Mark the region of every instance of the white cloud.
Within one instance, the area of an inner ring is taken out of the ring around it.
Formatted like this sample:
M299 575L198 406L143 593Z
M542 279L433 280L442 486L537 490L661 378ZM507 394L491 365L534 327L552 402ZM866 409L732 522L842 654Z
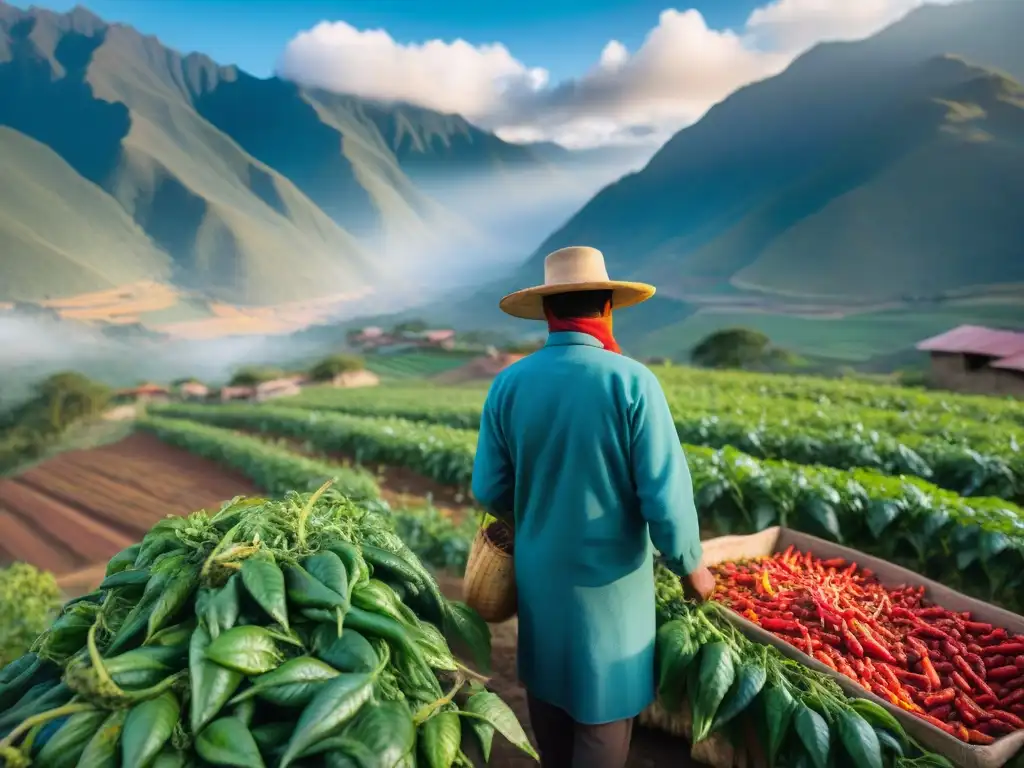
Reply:
M800 53L822 40L855 39L870 35L922 3L948 0L774 0L752 12L741 31L709 28L700 11L665 9L638 49L632 53L618 39L607 42L588 71L576 79L549 85L547 71L518 61L501 43L475 46L462 40L399 44L383 30L358 30L343 22L324 22L292 39L281 57L279 73L304 84L375 98L406 101L441 111L458 113L512 141L553 139L569 146L660 140L701 117L705 111L737 88L780 72Z

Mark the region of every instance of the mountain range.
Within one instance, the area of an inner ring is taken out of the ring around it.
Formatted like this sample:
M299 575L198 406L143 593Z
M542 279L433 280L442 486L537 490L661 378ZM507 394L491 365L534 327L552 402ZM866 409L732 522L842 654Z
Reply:
M707 331L730 325L757 326L810 353L854 358L901 351L933 329L942 330L961 319L1012 325L1024 324L1024 96L1024 49L1017 34L1024 28L1024 4L1018 0L979 0L944 6L924 6L878 34L863 41L820 44L793 62L781 75L739 89L663 146L643 169L608 185L549 237L515 273L459 303L433 310L453 323L487 316L495 326L513 327L492 310L500 294L541 280L544 255L565 245L588 244L603 250L613 276L656 283L659 293L649 309L624 311L620 331L635 352L675 356L684 353Z
M512 144L456 115L312 89L278 78L258 78L197 53L180 54L124 25L105 22L81 7L64 14L0 4L0 305L39 304L61 316L172 328L207 322L208 335L239 333L236 315L251 323L283 307L302 325L356 306L375 321L417 291L417 278L448 271L469 274L454 294L406 313L465 328L530 333L536 327L504 319L495 308L501 294L542 280L544 255L564 245L587 244L603 249L613 276L656 283L659 293L645 308L623 313L615 328L630 353L681 357L708 331L733 324L760 327L782 344L814 356L858 360L900 353L918 339L959 322L1002 325L1024 324L1024 58L1024 1L988 0L923 6L866 41L818 44L778 75L738 90L668 141L645 165L607 185L576 209L551 208L528 227L518 220L484 226L488 210L503 210L528 191L578 183L588 169L602 161L630 165L615 149L572 153L556 144ZM339 339L346 325L326 325L301 338Z

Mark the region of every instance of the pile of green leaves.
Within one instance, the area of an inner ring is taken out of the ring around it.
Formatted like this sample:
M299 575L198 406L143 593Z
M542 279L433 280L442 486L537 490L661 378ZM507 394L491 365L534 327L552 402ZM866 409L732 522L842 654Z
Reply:
M60 593L53 574L39 570L30 564L18 562L0 570L0 666L4 666L27 651L32 642L47 628L61 607Z
M239 766L468 765L463 739L473 739L487 759L495 730L535 758L536 754L512 711L454 656L448 642L468 652L485 672L489 664L490 638L486 623L464 604L445 600L432 577L381 516L324 487L311 494L290 493L282 500L236 499L211 516L204 512L160 521L142 541L110 559L105 580L95 592L71 602L27 654L0 670L0 758L5 766L181 766L193 764Z
M659 566L656 572L657 604L660 624L656 639L659 701L669 712L678 711L685 699L689 701L692 711L694 744L720 731L739 743L746 738L739 725L745 719L755 725L769 765L817 768L846 764L869 768L885 768L889 766L953 766L946 758L926 752L910 738L893 715L873 701L849 698L833 679L786 658L776 648L752 642L737 631L720 612L724 610L714 602L699 606L684 600L678 579Z

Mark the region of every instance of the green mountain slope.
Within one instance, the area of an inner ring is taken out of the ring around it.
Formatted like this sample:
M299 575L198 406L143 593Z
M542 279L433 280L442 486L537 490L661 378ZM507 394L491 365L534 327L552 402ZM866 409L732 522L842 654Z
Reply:
M170 259L157 249L119 204L99 187L83 178L50 148L11 129L0 127L0 301L24 301L104 290L140 280L169 277L171 269Z
M210 59L196 55L182 56L124 26L107 25L81 8L63 16L36 9L25 12L0 4L0 116L0 122L48 145L84 178L104 187L172 260L171 279L180 287L198 290L220 300L242 304L271 304L345 292L372 285L379 272L367 251L282 174L248 154L235 141L205 120L191 105L192 95L222 72Z
M865 149L868 162L884 162L885 153L905 151L904 114L915 105L938 97L966 76L954 66L925 66L929 59L947 53L961 54L981 64L996 66L1024 78L1024 52L1014 31L1024 28L1024 4L1011 0L978 0L950 6L922 8L873 38L859 42L821 45L804 55L779 76L741 89L713 108L699 123L676 134L643 169L605 188L538 249L525 274L536 275L543 256L552 249L574 243L589 243L605 251L614 271L641 277L649 273L653 259L659 279L674 275L674 285L663 286L677 295L708 288L756 258L749 235L742 239L729 231L792 187L807 186L807 195L794 195L785 206L776 202L772 226L757 235L763 241L823 207L828 201L867 180L870 169L853 161L842 169L842 178L820 178L823 166L843 166L839 153L871 134L884 146ZM691 272L688 260L702 248L723 236L737 239L735 248L716 247L715 259L697 259L701 268ZM809 245L822 255L818 268L825 270L835 239L826 237ZM909 247L902 256L923 266L926 256ZM908 199L902 207L909 210L916 203ZM923 134L910 131L912 143Z

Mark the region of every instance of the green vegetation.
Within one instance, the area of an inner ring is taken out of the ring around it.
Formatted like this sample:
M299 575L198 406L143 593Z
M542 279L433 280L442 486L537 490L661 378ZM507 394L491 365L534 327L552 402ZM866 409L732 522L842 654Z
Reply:
M255 386L259 384L285 377L288 374L283 370L275 367L265 366L246 366L234 373L229 383L230 386Z
M365 360L359 356L338 354L327 357L315 364L309 371L309 378L314 381L321 382L331 381L340 374L365 370L366 366Z
M712 333L696 346L691 355L693 362L698 365L709 368L764 370L791 367L795 361L792 355L774 346L768 336L758 331L745 328L730 328Z
M4 473L40 455L72 426L100 415L110 402L112 392L105 386L74 372L65 372L52 375L35 385L33 395L29 400L0 415L0 473Z
M790 399L775 392L786 385L770 378L742 375L732 378L721 374L672 368L661 371L681 442L713 448L736 447L756 457L828 466L841 469L870 468L892 475L912 475L927 479L939 486L967 496L993 496L1024 503L1024 458L1018 446L1024 441L1024 426L1012 421L997 424L976 422L939 407L939 396L932 396L934 409L921 408L905 411L875 409L841 401L834 403L816 399ZM287 406L373 417L393 417L466 429L477 429L486 391L479 387L462 389L395 387L375 392L342 391L313 388L287 401ZM868 393L872 386L855 384L845 390L834 386L832 392ZM876 388L877 402L884 407L892 387ZM981 406L974 399L961 403L965 412ZM766 381L774 387L759 393L758 381ZM807 393L815 393L814 380L806 380Z
M387 517L368 511L324 486L310 494L290 493L284 500L236 499L212 515L203 511L158 522L141 541L110 559L100 589L69 605L33 646L35 650L3 670L0 754L6 765L99 764L120 757L127 766L191 762L253 766L343 762L415 763L418 754L429 765L465 765L460 724L467 721L467 736L488 751L495 732L532 757L538 757L512 710L456 659L452 649L464 650L484 674L490 669L491 641L487 624L466 604L447 600L433 577L396 534Z
M427 378L461 366L478 355L474 353L427 351L387 355L371 355L366 358L366 368L384 379L408 379Z
M61 607L60 593L53 575L39 570L27 563L15 563L0 570L0 668L26 653L34 641L49 625Z
M1024 510L1002 499L961 497L914 477L895 478L860 469L848 471L757 459L730 448L720 451L686 445L686 452L694 480L696 502L701 516L722 533L753 532L779 523L872 553L940 579L951 586L1012 608L1020 607L1024 579ZM475 431L431 428L395 419L350 418L333 414L274 408L201 407L170 409L172 413L201 421L304 437L308 443L324 451L337 450L339 445L368 445L376 460L407 466L442 483L463 484L471 476L476 443Z

